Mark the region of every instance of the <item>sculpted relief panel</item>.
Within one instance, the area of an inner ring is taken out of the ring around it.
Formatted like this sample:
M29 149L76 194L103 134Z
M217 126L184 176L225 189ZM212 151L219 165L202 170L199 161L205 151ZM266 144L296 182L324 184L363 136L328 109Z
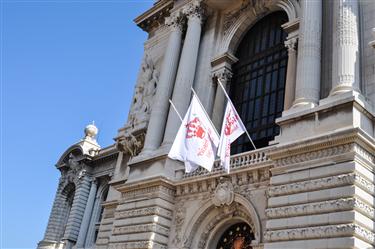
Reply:
M154 63L149 55L145 54L141 66L141 70L134 94L127 124L120 130L122 133L118 139L118 144L119 148L132 156L136 156L140 152L143 147L145 137L145 133L147 128L151 112L153 98L155 94L159 79L159 72L156 68Z

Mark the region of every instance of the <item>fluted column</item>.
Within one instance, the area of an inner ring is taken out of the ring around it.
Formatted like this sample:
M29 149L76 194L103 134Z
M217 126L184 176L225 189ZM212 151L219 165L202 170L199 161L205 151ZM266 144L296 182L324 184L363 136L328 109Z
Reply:
M297 54L296 49L297 39L298 38L294 37L285 41L285 46L287 47L288 51L288 58L287 73L286 77L285 94L284 106L284 110L288 110L293 104L293 102L295 98L296 76L297 60Z
M293 107L305 106L310 107L316 106L320 98L320 85L321 63L321 49L322 15L322 0L301 0L301 6L302 14L299 33L298 52L298 62L296 84L296 96Z
M184 8L184 13L187 15L188 23L187 31L183 47L175 83L172 99L178 111L184 116L189 104L191 93L191 87L193 83L195 75L198 53L200 41L203 15L202 10L201 1L194 1ZM169 108L168 118L163 141L163 146L168 147L173 143L174 138L181 123L173 108Z
M359 21L358 0L334 0L334 17L335 29L333 43L332 88L331 95L339 94L350 91L359 91L359 73L360 75L359 66Z
M92 214L95 197L97 189L97 184L95 180L93 180L91 184L91 186L86 206L82 220L82 221L79 232L78 237L76 244L76 248L83 248L84 246L85 241L91 216Z
M71 249L78 237L79 231L84 213L89 194L90 190L90 176L84 175L80 178L78 186L75 193L71 210L69 216L63 239L65 243L65 249Z
M142 153L145 154L151 152L159 147L162 141L169 107L169 99L171 95L175 78L181 49L183 22L184 19L180 12L176 12L166 19L166 24L170 26L171 30L161 70L159 81L154 99L153 106L146 136L144 148Z
M215 96L213 109L212 114L212 121L214 124L217 130L220 130L224 114L226 99L225 95L222 88L220 87L219 83L216 83L216 92ZM229 69L225 68L221 69L221 70L214 72L214 79L220 79L225 89L228 89L229 84L232 77L232 73Z

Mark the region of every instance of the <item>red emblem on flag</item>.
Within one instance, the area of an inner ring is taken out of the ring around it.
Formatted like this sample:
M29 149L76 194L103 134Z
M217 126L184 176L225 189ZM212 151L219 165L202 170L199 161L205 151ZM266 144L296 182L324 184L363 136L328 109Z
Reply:
M238 127L238 119L239 119L237 115L235 113L233 116L232 111L231 109L227 114L226 119L224 132L226 136L228 136L232 134Z

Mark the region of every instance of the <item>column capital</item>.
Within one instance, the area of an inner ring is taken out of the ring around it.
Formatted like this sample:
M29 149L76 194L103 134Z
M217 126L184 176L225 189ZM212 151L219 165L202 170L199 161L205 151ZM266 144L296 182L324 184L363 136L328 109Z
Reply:
M297 37L293 37L289 39L288 39L284 42L285 46L288 50L288 52L295 52L296 50L297 43L298 39Z
M197 19L201 21L201 23L203 22L206 17L207 12L206 9L205 5L203 5L203 1L201 0L193 0L192 2L183 7L183 12L187 17L189 20L192 19Z
M212 74L212 78L215 83L217 79L219 79L225 84L229 83L232 78L233 74L231 70L225 67L214 71Z
M178 11L171 13L171 15L169 17L165 18L165 24L170 27L174 30L178 30L181 32L183 31L186 21L186 19L182 11Z

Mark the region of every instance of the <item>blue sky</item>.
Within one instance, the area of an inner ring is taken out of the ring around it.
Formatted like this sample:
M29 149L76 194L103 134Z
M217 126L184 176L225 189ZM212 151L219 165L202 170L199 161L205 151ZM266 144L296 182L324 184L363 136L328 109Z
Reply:
M143 52L143 43L148 35L133 23L133 19L154 4L153 0L141 1L136 0L86 1L55 0L51 1L2 0L1 11L2 48L1 55L1 172L1 248L35 248L38 241L42 239L56 190L59 174L54 165L65 149L82 138L84 126L94 120L100 130L98 140L102 147L112 144L118 130L126 120L130 101Z

